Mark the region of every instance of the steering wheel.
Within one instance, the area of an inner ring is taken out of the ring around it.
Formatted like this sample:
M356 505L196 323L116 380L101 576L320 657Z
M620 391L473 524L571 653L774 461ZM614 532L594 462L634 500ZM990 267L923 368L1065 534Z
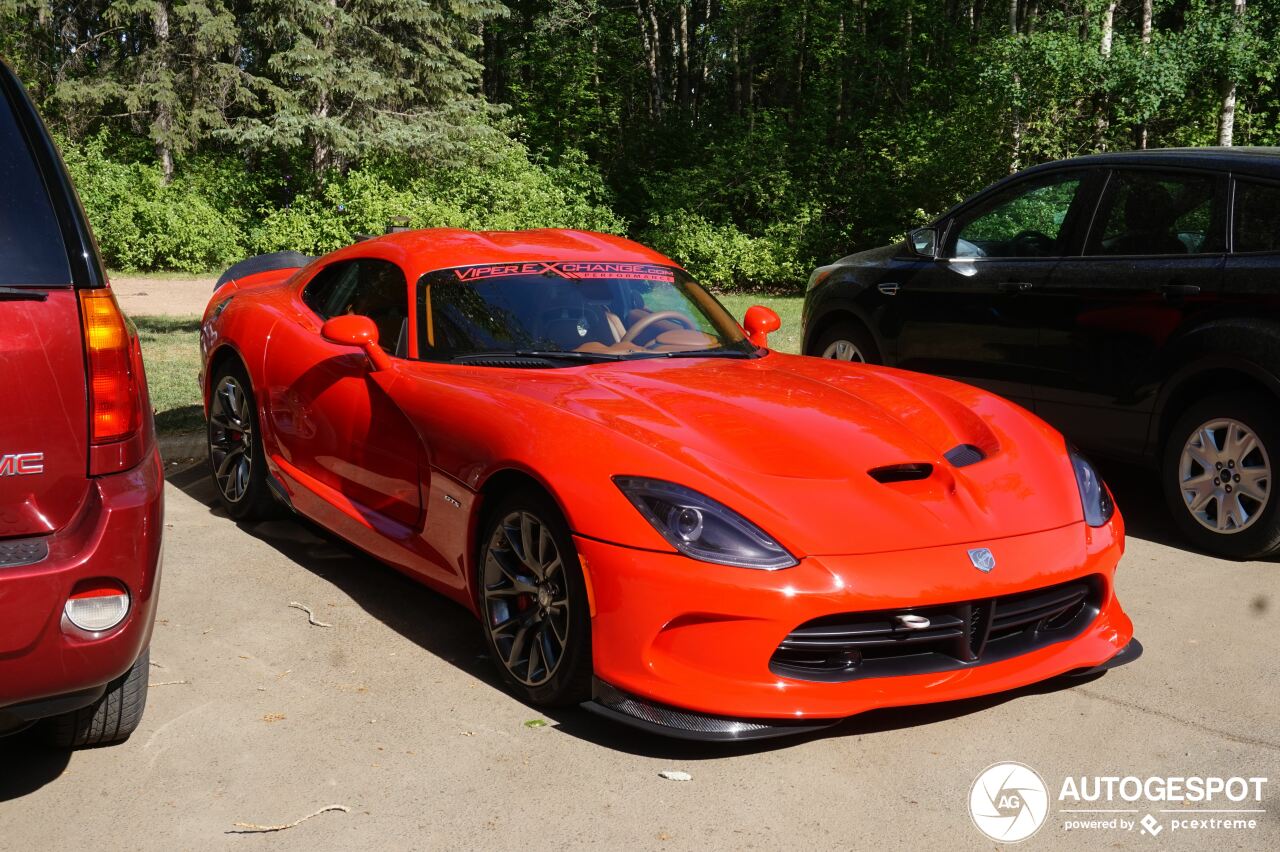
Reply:
M1021 257L1027 256L1034 257L1041 257L1051 255L1056 245L1056 241L1044 234L1034 230L1028 229L1019 232L1010 241L1015 250L1015 255ZM1028 248L1034 250L1034 254L1025 252Z
M618 343L625 344L633 343L639 334L657 322L668 320L678 322L690 330L697 331L695 323L685 315L680 312L672 310L655 312L639 320L626 331Z

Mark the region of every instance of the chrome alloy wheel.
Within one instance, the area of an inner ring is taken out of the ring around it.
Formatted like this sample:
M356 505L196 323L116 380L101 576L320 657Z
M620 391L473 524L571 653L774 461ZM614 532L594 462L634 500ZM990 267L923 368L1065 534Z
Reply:
M829 344L822 353L822 358L854 362L865 363L865 358L856 344L848 340L838 339Z
M244 498L250 483L253 460L253 419L248 398L236 377L227 375L220 380L212 397L208 428L210 458L217 484L223 496L231 503L237 503Z
M1233 534L1249 528L1265 510L1270 497L1270 465L1268 453L1254 431L1241 422L1231 419L1215 419L1202 424L1188 439L1181 453L1178 479L1186 508L1203 527L1220 534Z
M561 554L549 529L537 516L527 511L517 511L507 515L495 529L486 547L483 566L485 615L494 646L510 674L526 686L538 686L548 681L556 672L564 656L569 636L570 612L568 585Z

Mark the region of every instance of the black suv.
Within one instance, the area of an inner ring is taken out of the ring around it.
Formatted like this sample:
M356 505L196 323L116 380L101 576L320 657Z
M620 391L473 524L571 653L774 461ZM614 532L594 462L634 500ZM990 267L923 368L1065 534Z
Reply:
M1095 155L1038 166L1004 179L947 212L930 227L916 229L900 244L852 255L813 272L805 299L803 352L809 355L881 363L955 378L996 391L1033 410L1086 450L1158 467L1173 516L1184 533L1206 551L1238 559L1268 556L1280 550L1280 497L1271 497L1272 459L1280 456L1280 148L1201 148Z

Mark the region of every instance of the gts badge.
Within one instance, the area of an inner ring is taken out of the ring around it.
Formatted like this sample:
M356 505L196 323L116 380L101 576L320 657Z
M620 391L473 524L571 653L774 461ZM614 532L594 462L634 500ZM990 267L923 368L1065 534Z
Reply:
M17 476L42 474L44 470L44 452L27 452L25 453L9 453L0 455L0 476Z
M461 508L461 503L455 498L447 494L443 495L443 499L450 505L456 508Z

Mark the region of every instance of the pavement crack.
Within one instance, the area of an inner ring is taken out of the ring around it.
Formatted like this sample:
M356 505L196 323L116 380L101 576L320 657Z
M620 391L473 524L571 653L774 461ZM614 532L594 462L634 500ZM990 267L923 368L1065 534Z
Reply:
M1077 693L1118 706L1148 714L1240 744L1255 746L1280 752L1280 743L1234 733L1180 717L1171 713L1083 688L1076 688Z

